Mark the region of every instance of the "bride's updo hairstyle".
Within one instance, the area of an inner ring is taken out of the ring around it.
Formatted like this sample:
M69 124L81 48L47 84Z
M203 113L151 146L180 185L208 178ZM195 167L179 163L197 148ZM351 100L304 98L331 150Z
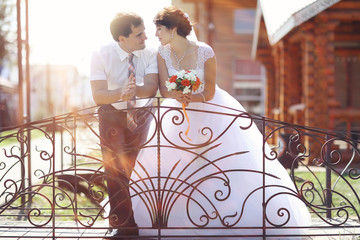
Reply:
M174 6L169 6L171 7L166 7L162 10L155 16L154 21L155 25L162 25L166 27L168 29L172 29L177 26L177 34L183 37L185 37L189 35L192 29L192 25L187 15L180 9Z

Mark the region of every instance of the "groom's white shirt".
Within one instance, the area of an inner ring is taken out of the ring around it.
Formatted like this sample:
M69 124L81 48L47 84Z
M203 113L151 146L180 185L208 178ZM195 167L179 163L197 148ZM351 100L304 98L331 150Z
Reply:
M108 84L108 89L111 90L122 87L128 82L128 53L123 50L116 41L111 43L103 46L97 51L93 52L91 59L90 81L97 80L107 80ZM148 74L158 74L157 57L157 52L155 48L146 47L144 50L138 50L133 52L134 56L133 62L135 66L136 74L136 84L140 86L144 84L144 76ZM117 109L125 109L127 106L126 102L113 104ZM147 103L147 99L136 101L137 108L143 106Z

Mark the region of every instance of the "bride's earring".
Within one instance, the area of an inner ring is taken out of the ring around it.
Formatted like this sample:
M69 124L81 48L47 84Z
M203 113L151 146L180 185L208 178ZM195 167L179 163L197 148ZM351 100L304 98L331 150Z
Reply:
M171 41L174 37L174 32L172 32L171 35Z

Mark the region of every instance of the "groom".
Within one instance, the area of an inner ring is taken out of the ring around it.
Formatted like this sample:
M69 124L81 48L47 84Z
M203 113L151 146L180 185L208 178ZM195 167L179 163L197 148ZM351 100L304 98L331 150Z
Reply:
M97 105L101 105L98 110L100 139L107 183L110 206L109 220L111 227L116 228L113 232L113 237L119 237L123 235L138 235L137 225L134 219L128 184L139 150L139 146L145 141L150 121L149 112L145 110L136 110L136 108L151 105L149 99L135 99L137 98L146 98L155 96L158 88L158 72L156 56L156 51L152 51L145 46L146 34L143 19L134 13L117 13L110 24L110 30L115 42L102 47L92 55L90 77L93 99Z

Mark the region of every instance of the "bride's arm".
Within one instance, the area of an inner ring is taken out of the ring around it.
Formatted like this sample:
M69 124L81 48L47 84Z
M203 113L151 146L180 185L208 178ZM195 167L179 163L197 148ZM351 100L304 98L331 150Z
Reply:
M159 88L160 94L164 97L169 97L171 96L171 92L168 92L165 83L168 79L168 72L166 66L165 61L158 52L157 59L158 64L159 80L159 84L160 82Z
M167 98L173 98L181 102L184 97L184 94L180 91L169 91L167 90L165 82L168 80L169 76L165 61L161 56L159 53L157 56L159 74L159 78L160 84L159 88L161 96Z
M215 92L216 78L216 61L215 56L211 58L210 58L205 62L204 67L204 79L199 79L203 82L204 86L204 89L202 93L198 93L192 94L191 101L192 102L202 102L211 100L214 96Z

